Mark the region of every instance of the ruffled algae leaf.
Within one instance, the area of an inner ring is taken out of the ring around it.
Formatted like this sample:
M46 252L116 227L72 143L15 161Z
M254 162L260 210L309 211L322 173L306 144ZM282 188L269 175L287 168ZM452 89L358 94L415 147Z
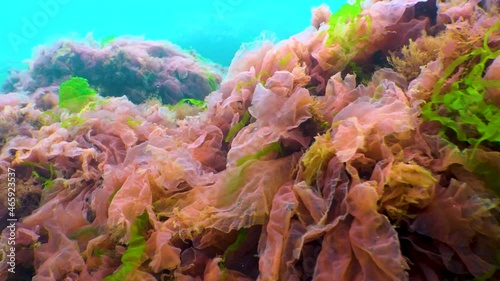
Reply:
M226 191L229 195L236 191L244 185L244 178L245 174L244 173L246 168L250 166L256 161L262 157L274 151L278 151L280 155L283 155L283 151L279 142L274 142L254 154L248 155L242 157L236 161L236 168L229 173L228 179L226 183Z
M425 188L429 188L430 187L437 182L431 172L424 168L418 165L412 164L398 163L393 165L393 166L387 180L387 184L390 186L395 186L401 184L405 184L413 186L421 186Z
M145 251L146 245L146 240L143 233L146 229L148 222L148 215L146 211L142 215L138 216L132 224L130 228L130 237L129 241L128 246L121 258L122 266L116 271L102 280L107 281L121 281L126 280L129 275L140 266L143 261L142 257Z
M104 230L97 226L92 225L88 225L80 228L70 233L69 232L68 238L75 240L81 239L87 237L94 238L98 236L102 231L102 230Z
M44 111L39 117L38 120L41 124L43 126L47 126L60 121L60 116L52 111L50 110L46 110L48 111Z
M362 9L361 5L363 0L357 0L352 4L346 3L335 13L330 16L329 23L329 36L330 34L329 40L330 45L333 41L333 40L337 35L338 30L343 29L343 28L347 22L353 22L357 16L361 13Z
M397 222L401 221L405 217L413 216L407 212L411 205L421 208L425 207L432 198L434 191L434 186L437 180L430 171L416 164L400 163L393 164L387 177L382 197L379 199L378 204L387 211L388 216Z
M108 104L111 102L109 99L96 99L98 100L94 100L88 103L83 110L88 111L95 111L96 107Z
M240 246L246 240L247 236L247 229L243 228L239 232L235 241L227 248L222 257L218 265L221 270L223 274L224 278L227 278L227 269L224 263L227 259L228 255L232 252L236 251Z
M247 155L242 157L236 161L236 165L239 167L243 165L246 162L252 160L257 160L273 151L279 152L281 156L283 153L283 151L279 142L274 142L264 148L256 153L251 155Z
M252 85L257 81L263 85L267 78L271 77L267 71L261 71L257 76L253 78L249 81L239 82L236 86L236 90L239 92L241 92L242 88L247 86Z
M133 120L135 119L130 116L126 118L127 125L131 128L134 129L138 128L136 127L142 124L142 122L138 120Z
M500 270L500 266L497 264L500 264L500 251L498 251L496 255L496 264L498 265L495 265L489 270L482 275L473 279L467 281L482 281L495 280L493 279L497 271Z
M80 112L89 102L94 101L97 97L97 92L90 87L87 80L85 78L77 77L71 77L70 79L62 83L61 83L59 91L59 103L60 107L68 109L70 112L75 113Z
M314 184L317 174L324 171L327 167L328 163L335 155L335 150L333 145L331 139L330 131L326 131L328 132L321 136L317 136L315 141L302 157L301 161L305 168L302 173L302 175L307 184L310 185Z
M121 188L123 186L120 186L116 188L110 196L108 200L108 202L111 202L112 201L114 197Z
M485 183L486 187L491 190L496 194L500 196L500 184L498 172L500 169L500 152L480 150L475 151L472 149L466 149L460 152L460 157L465 159L464 168L470 171L479 176L481 180Z
M281 68L282 66L282 68L286 66L293 56L293 53L288 53L288 54L284 56L284 57L280 59L279 64Z
M486 186L488 187L499 196L500 196L500 183L498 180L498 169L492 165L488 163L479 163L473 171L476 175L480 176L485 182Z
M328 38L326 42L327 45L331 45L336 43L340 45L347 53L359 43L368 39L370 34L371 26L371 18L366 15L367 27L366 34L358 39L354 37L357 33L358 24L361 18L359 16L362 10L362 4L365 0L355 0L353 4L345 4L335 13L331 15L329 21Z

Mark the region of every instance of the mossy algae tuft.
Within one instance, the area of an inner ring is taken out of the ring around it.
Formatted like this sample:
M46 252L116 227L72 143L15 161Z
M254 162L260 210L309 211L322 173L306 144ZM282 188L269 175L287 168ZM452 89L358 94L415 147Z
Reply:
M70 79L62 83L61 82L59 93L59 103L60 107L68 109L70 112L75 113L79 112L90 102L96 99L97 95L96 91L91 88L90 87L87 79L80 77L71 77Z

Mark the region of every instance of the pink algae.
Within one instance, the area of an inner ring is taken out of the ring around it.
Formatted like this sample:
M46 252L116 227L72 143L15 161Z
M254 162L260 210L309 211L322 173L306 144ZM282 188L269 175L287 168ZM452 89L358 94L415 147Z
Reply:
M2 150L0 154L0 179L5 183L7 167L16 168L21 208L25 210L18 225L18 267L31 272L33 280L109 280L127 268L126 280L426 280L498 278L500 236L498 186L500 155L497 143L484 143L475 149L440 131L439 125L421 118L421 108L433 94L434 86L455 54L440 51L436 59L422 65L418 77L409 80L377 60L399 50L409 41L450 31L460 25L478 32L491 27L499 16L494 2L450 1L433 6L434 1L394 1L366 2L355 30L371 32L369 37L346 50L338 44L326 44L329 10L323 6L314 12L312 27L297 35L276 44L268 40L242 49L236 56L219 88L205 98L206 107L194 116L176 118L176 108L153 102L134 104L125 98L101 98L73 115L43 99L41 92L28 98L15 92L1 99L0 126L2 133ZM493 58L484 78L494 81L498 58ZM468 50L457 42L442 42L441 50ZM137 57L145 56L148 43L137 49L123 43ZM0 280L8 278L6 259L0 261ZM498 48L500 33L492 32L490 48ZM0 241L3 250L7 246L8 232L4 228ZM243 126L228 138L229 130L241 122ZM489 89L486 98L496 101L496 91ZM0 215L6 216L6 200L2 199ZM447 82L459 79L466 65ZM180 76L185 78L187 70L178 66ZM245 113L251 116L243 123Z

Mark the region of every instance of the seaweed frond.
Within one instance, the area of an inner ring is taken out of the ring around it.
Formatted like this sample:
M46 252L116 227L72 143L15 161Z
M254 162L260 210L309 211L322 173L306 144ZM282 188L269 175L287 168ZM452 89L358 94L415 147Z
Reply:
M148 223L148 215L146 211L143 214L137 217L135 221L131 224L130 231L130 237L127 248L121 258L122 266L116 271L111 275L110 275L103 279L106 281L117 281L126 280L131 273L139 268L143 261L143 255L145 251L146 245L146 240L143 233L144 233L147 227Z
M436 121L442 124L444 135L451 130L455 134L458 141L464 142L474 146L474 152L479 144L485 141L491 144L496 143L500 143L500 109L496 105L492 104L485 100L486 87L496 87L500 88L500 80L484 80L482 76L485 70L487 63L500 55L500 48L493 50L488 46L488 39L492 32L500 30L500 21L486 32L482 47L476 48L472 52L462 55L457 58L445 68L442 78L438 80L433 90L431 100L425 104L422 110L422 116L429 121ZM450 90L443 94L442 92L446 82L460 67L463 71L463 73L458 81L452 83ZM471 62L476 62L472 65L471 66Z
M328 37L326 43L327 45L338 44L344 51L347 54L351 53L353 49L356 49L360 43L369 40L372 22L369 16L360 17L364 0L355 0L353 4L345 4L335 13L330 16L329 22ZM366 28L360 24L362 20L366 20Z

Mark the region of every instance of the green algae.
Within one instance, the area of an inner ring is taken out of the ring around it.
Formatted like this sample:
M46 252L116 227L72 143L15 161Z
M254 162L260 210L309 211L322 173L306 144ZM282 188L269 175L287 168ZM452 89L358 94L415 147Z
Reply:
M236 161L236 166L239 167L246 163L248 161L253 160L257 160L273 151L279 152L281 156L283 153L283 151L279 142L275 142L265 147L261 150L254 154L248 155L242 157Z
M206 71L207 80L210 87L211 91L213 91L217 90L218 86L218 83L216 77L212 74L210 72Z
M199 100L191 98L183 98L185 99L181 99L175 106L181 105L184 104L189 104L193 106L195 106L201 108L205 108L207 105L205 101L201 100Z
M263 84L265 80L270 77L269 73L267 71L263 71L256 75L258 76L253 78L249 81L239 82L236 87L237 92L241 92L242 88L246 86L252 85L254 83L258 81L258 82ZM268 77L267 78L263 78L266 77Z
M96 91L91 88L88 83L87 79L80 77L71 77L70 79L62 83L61 83L59 91L59 103L60 107L68 109L72 113L80 112L89 102L94 101L97 97Z
M251 116L248 110L244 112L244 114L241 120L242 121L240 121L231 127L226 138L225 137L225 142L229 142L238 132L246 126L251 117Z
M281 68L282 66L282 68L286 66L293 56L293 53L288 53L287 55L280 59L279 64Z
M80 125L84 123L83 119L81 117L77 116L73 116L63 120L61 123L61 127L67 129L69 129L78 125Z
M362 4L365 0L357 0L352 4L345 4L335 13L330 16L329 22L328 37L326 43L327 45L338 44L343 48L346 53L350 53L352 50L358 44L369 39L372 24L370 16L365 16L367 23L367 29L365 34L357 39L357 31L358 25L362 17L359 16L362 10Z
M52 187L53 180L57 177L56 176L53 165L51 164L47 164L35 162L26 161L21 164L23 166L28 166L32 168L32 175L36 178L42 182L42 187L45 189L50 190ZM48 173L48 176L45 176L46 173ZM37 168L40 172L36 171Z
M136 127L142 124L142 122L137 120L136 120L130 116L126 118L127 125L131 128L134 129L138 128Z
M44 111L39 117L38 120L42 126L48 126L54 123L59 122L60 122L60 116L52 111L50 110L46 110L48 111Z
M145 251L146 245L146 240L143 234L148 224L148 215L146 211L143 214L137 217L135 221L131 224L130 231L131 232L129 241L128 246L121 258L122 266L116 271L102 280L106 281L121 281L126 280L131 273L139 267L142 263L142 257Z
M237 250L243 243L246 240L247 236L247 229L243 228L238 232L238 234L236 240L227 248L222 257L219 266L222 270L225 270L224 262L226 261L229 254Z
M223 198L225 201L230 199L232 194L236 191L244 186L245 180L245 170L255 162L264 156L272 152L272 151L276 151L283 155L283 151L279 142L275 142L265 147L261 150L253 154L244 156L236 161L236 168L228 173L226 184L226 196Z
M93 238L98 236L102 230L100 227L92 225L88 225L80 228L72 232L68 235L68 238L75 240L77 240L83 237L91 237Z

